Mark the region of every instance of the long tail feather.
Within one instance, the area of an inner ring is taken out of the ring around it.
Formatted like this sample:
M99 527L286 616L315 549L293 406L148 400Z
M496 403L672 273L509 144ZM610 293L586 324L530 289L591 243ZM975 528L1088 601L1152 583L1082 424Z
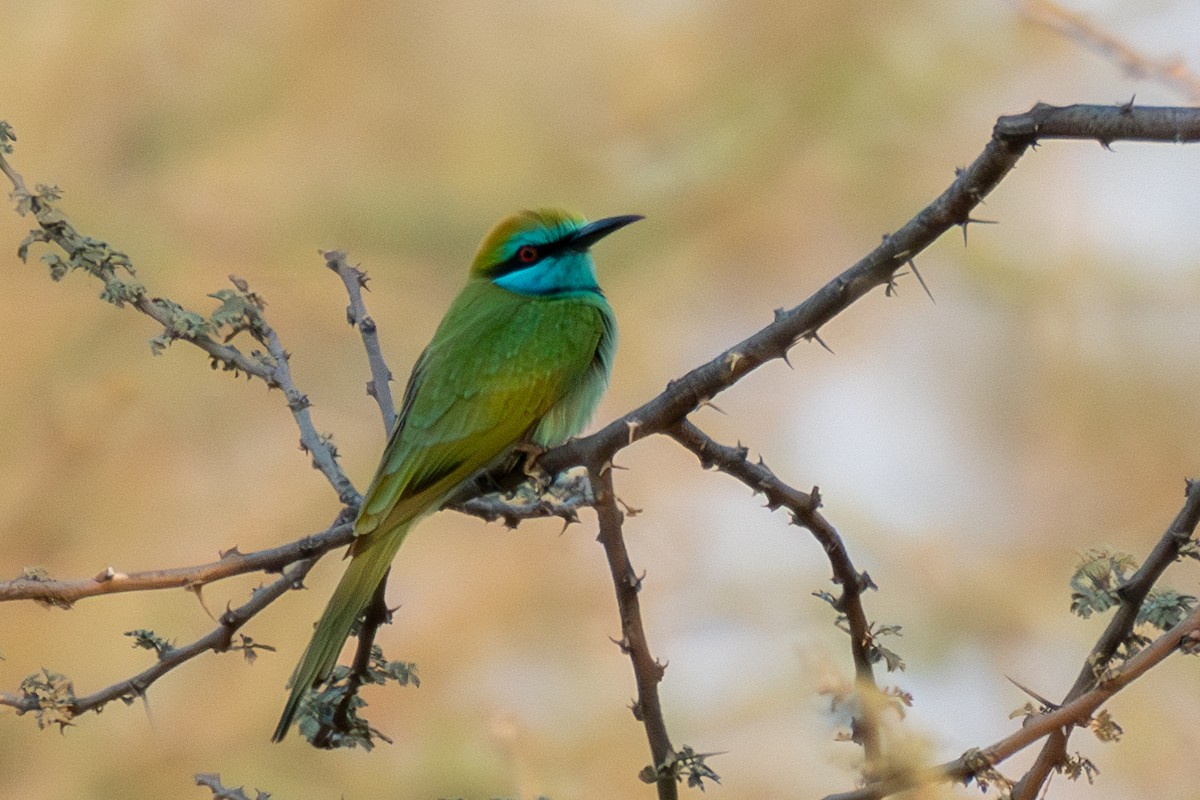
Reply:
M272 738L277 743L286 736L304 697L314 686L327 679L335 667L338 657L355 621L370 600L376 588L387 572L399 546L411 526L411 522L385 533L378 531L373 532L366 546L353 557L316 627L312 638L294 672L290 682L291 693Z

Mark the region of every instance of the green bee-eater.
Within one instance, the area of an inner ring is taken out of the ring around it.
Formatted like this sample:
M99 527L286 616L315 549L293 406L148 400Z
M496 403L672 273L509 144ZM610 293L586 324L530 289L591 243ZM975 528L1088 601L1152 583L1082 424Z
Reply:
M291 679L291 693L272 739L283 739L306 692L329 677L354 623L385 576L401 543L416 521L439 508L461 483L508 456L518 444L551 447L578 433L589 420L607 384L616 343L615 318L598 285L589 249L597 240L642 217L636 215L618 216L589 223L580 216L557 209L518 212L500 222L484 239L476 255L466 284L450 307L411 373L398 417L376 473L364 497L355 524L356 539L347 553L352 559L333 594Z

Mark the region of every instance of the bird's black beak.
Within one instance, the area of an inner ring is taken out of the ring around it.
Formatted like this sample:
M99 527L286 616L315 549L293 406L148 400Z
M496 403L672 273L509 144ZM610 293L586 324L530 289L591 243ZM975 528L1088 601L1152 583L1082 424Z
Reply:
M619 229L644 218L643 216L634 214L617 216L601 219L587 224L577 230L570 238L569 245L572 249L586 250L596 242Z

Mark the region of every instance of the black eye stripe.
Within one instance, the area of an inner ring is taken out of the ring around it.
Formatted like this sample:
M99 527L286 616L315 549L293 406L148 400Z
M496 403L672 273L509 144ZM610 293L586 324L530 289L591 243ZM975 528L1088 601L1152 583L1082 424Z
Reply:
M488 274L493 279L524 269L532 267L565 249L570 237L539 245L524 245L516 250L513 255L493 267ZM536 256L533 260L529 261L522 260L522 254L529 246L534 249Z

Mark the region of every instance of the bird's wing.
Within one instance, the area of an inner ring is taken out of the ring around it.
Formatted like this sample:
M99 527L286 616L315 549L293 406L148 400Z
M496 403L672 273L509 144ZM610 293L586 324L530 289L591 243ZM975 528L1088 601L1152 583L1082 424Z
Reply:
M519 296L485 283L469 286L451 308L413 371L400 415L376 475L365 495L355 530L361 537L382 526L390 529L428 511L457 485L504 454L588 373L604 330L604 319L595 304Z

